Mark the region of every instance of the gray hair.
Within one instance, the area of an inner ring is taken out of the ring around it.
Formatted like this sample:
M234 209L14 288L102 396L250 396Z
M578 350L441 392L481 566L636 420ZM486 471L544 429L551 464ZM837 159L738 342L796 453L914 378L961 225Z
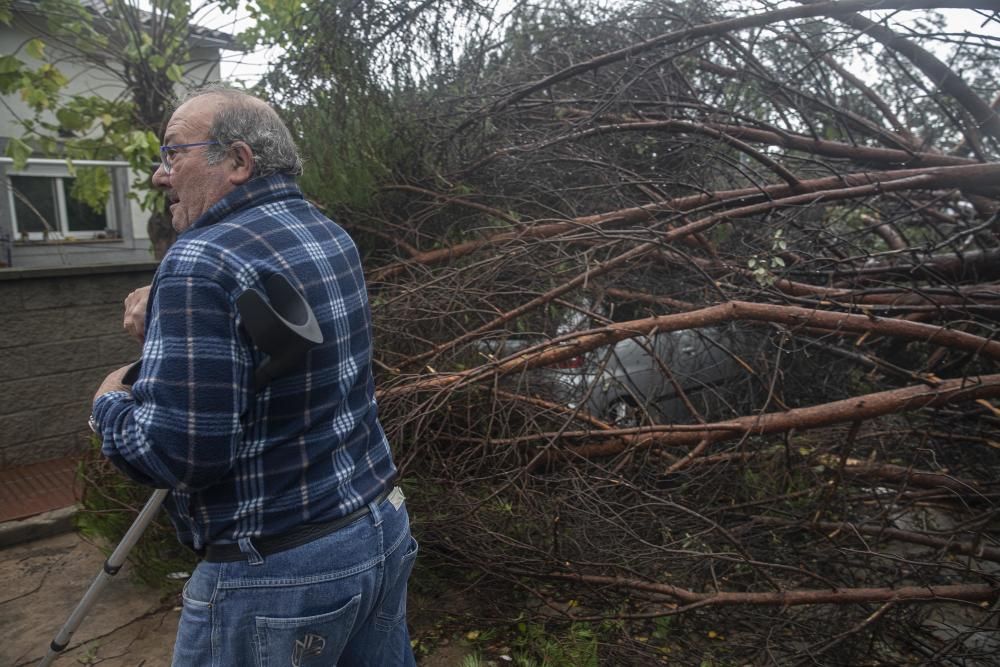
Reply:
M208 164L217 164L224 159L231 144L236 141L242 141L249 146L254 157L254 168L251 178L268 176L278 173L294 176L302 174L302 162L290 132L273 108L262 100L238 89L223 85L215 84L198 88L185 97L185 102L197 97L209 95L221 98L221 103L214 116L209 137L220 142L220 146L207 146L205 153Z

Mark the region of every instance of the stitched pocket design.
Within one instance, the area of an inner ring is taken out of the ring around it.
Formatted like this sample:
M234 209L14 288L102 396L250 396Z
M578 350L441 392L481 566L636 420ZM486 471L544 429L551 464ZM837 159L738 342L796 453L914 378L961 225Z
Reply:
M343 650L355 622L361 599L360 593L338 609L321 615L293 618L256 617L258 663L259 667L327 667L335 665Z

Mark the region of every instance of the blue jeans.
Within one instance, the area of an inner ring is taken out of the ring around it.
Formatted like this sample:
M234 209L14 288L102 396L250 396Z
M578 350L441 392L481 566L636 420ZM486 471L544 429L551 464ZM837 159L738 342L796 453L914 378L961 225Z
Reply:
M172 661L173 667L334 667L409 667L415 665L406 623L406 584L417 554L417 542L411 537L405 504L393 505L395 493L379 505L369 504L370 513L341 529L299 547L261 557L244 545L249 560L218 563L201 561L183 591L183 608Z

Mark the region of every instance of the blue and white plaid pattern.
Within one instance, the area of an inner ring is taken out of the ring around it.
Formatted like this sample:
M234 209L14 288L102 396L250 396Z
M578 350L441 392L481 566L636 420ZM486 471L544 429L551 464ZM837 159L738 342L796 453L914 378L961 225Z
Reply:
M371 368L371 319L358 250L345 232L308 203L290 177L278 175L251 181L215 204L173 245L157 271L149 301L142 369L132 393L108 392L95 401L94 416L105 456L132 478L147 485L173 488L167 505L181 540L197 549L209 543L235 543L239 538L277 535L301 524L331 521L362 507L384 490L396 472L377 412ZM263 289L264 282L274 273L281 273L306 297L323 331L324 343L310 351L304 368L275 380L260 392L253 389L253 372L262 359L242 327L234 301L247 288Z

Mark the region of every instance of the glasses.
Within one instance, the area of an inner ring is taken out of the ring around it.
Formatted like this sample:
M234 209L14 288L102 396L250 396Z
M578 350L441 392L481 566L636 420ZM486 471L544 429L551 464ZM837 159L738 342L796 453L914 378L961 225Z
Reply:
M171 173L173 161L181 149L203 146L216 145L220 145L220 141L206 141L200 142L183 144L165 145L160 147L161 164L166 174Z

